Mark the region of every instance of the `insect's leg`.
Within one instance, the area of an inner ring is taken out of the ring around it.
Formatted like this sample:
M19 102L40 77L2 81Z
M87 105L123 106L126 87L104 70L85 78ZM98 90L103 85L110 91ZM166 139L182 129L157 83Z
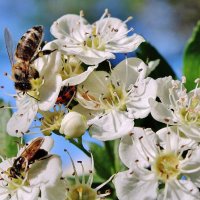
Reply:
M58 49L53 49L55 50L42 50L37 53L31 60L30 63L31 63L36 60L36 59L45 55L48 55L57 50Z

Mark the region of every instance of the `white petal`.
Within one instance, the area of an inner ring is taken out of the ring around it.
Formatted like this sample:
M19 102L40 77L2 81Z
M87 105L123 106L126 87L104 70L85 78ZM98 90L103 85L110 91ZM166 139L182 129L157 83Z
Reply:
M123 38L119 40L117 40L114 42L110 42L109 45L106 45L107 51L110 51L114 53L124 53L131 52L137 49L140 44L145 41L143 37L137 34L133 34L132 36Z
M113 70L111 76L112 81L115 82L120 80L121 83L125 83L127 89L131 84L135 84L139 76L141 77L139 78L144 78L146 75L146 71L147 67L143 61L141 59L137 58L129 58L126 60L124 60L117 65Z
M71 53L76 55L81 61L88 65L96 65L102 62L107 59L114 59L115 57L115 55L109 52L101 51L90 48L85 48L87 49L82 49L82 51L80 52L71 51Z
M7 130L8 134L9 134L16 137L20 137L29 130L29 128L34 119L36 115L38 110L38 106L36 100L31 97L24 95L23 97L18 99L17 102L18 106L18 110L14 113L10 119L7 124Z
M139 138L143 137L146 135L147 130L140 128L134 127L132 131L132 134L134 135L129 135L122 137L119 147L119 154L120 158L125 165L129 168L133 168L131 167L136 164L141 166L144 167L149 167L149 160L147 159L147 155L143 148L141 147L141 143ZM149 141L144 138L142 140L142 142L151 154L155 156L156 152L156 148L151 148L155 145L156 141L156 134L155 134L151 131L149 131L149 133L152 132L151 136L147 136L149 137ZM151 141L154 144L149 145ZM150 140L150 137L154 137L152 138ZM131 158L130 160L130 156L131 154Z
M72 86L77 85L85 81L91 73L92 72L94 72L92 71L98 67L96 66L91 66L87 68L87 70L82 73L75 76L69 78L63 81L62 83L63 87L64 85L67 86Z
M190 181L182 180L180 180L176 182L178 182L178 185L174 182L169 183L168 186L167 200L195 200L199 199L200 194L196 186ZM157 199L159 200L163 200L163 196L162 196Z
M110 51L116 53L121 52L129 52L135 50L140 44L140 43L144 41L144 38L139 35L135 34L131 36L128 37L127 35L128 29L126 24L119 19L111 17L107 18L105 18L97 21L95 24L97 28L97 32L99 32L101 36L103 41L106 43L106 47L107 51Z
M59 157L55 155L48 155L50 156L45 159L39 160L34 163L31 167L29 171L29 173L30 185L33 186L40 185L44 184L46 187L54 185L58 178L59 179L61 176L62 172L61 165L61 161Z
M98 111L94 110L90 110L84 107L79 104L75 106L71 109L74 111L78 112L83 115L89 120L93 118L94 118L94 116L99 114L102 112L98 113Z
M120 138L125 135L130 134L132 129L133 129L134 124L133 120L125 116L123 112L119 112L114 110L109 113L102 116L103 117L98 117L98 116L93 119L88 121L88 125L92 125L89 130L91 135L95 138L103 141L112 140L119 138Z
M97 31L97 33L98 31L105 42L108 39L113 39L115 36L116 38L115 40L119 39L119 37L128 31L127 26L126 24L121 21L121 20L117 18L110 17L108 18L104 18L99 20L94 23L96 25ZM115 29L116 31L113 30Z
M13 200L11 199L15 200L13 199L17 200L19 199L22 200L38 200L39 192L40 194L40 189L37 187L32 187L34 188L28 187L23 187L23 189L21 189L17 190L17 196L15 196L12 198L10 199Z
M178 132L179 133L176 126L172 126L170 127L164 128L157 131L157 134L160 140L160 145L167 151L179 152L181 148L181 151L188 150L192 148L193 149L197 144L196 142L186 137L181 137L181 133L179 136Z
M44 141L41 147L39 148L46 150L44 151L50 152L50 151L52 148L54 144L54 139L53 141L52 137L49 136L45 136L44 139Z
M149 103L151 107L151 114L155 120L156 119L158 121L162 122L166 124L174 125L177 123L173 123L177 121L174 117L173 112L169 110L167 106L152 99L149 99Z
M154 99L156 98L157 90L157 84L155 80L151 78L148 78L143 81L142 81L138 82L138 87L134 89L132 93L131 93L128 98L127 108L128 112L132 114L134 117L135 118L143 118L147 116L150 112L151 108L150 109L149 98ZM139 83L141 82L141 84Z
M159 88L158 86L158 96L160 99L162 103L169 105L171 104L169 98L169 89L172 88L172 78L170 75L169 77L159 78L156 80L158 84Z
M83 38L85 36L81 31L87 28L86 27L86 26L88 23L84 18L79 16L80 15L68 14L61 17L53 23L53 24L50 29L52 35L57 38L64 38L68 37L73 36L73 35L78 36L78 32Z
M144 200L146 199L151 200L155 200L157 195L157 188L158 184L156 180L143 181L133 177L135 176L133 175L131 176L128 171L124 171L126 172L121 172L116 175L113 181L116 190L117 196L119 199L120 200L137 200L139 199Z
M12 166L15 159L16 158L11 158L7 159L1 162L0 165L0 169L4 171L5 171Z
M47 111L53 107L54 106L60 91L62 84L62 79L60 75L58 74L56 75L54 75L54 77L48 79L40 89L40 97L39 106L40 110Z
M189 177L191 174L192 173L187 173L187 171L188 170L192 170L197 171L197 169L199 169L199 168L200 164L200 158L199 160L200 154L200 149L198 145L197 148L192 151L191 155L188 159L187 162L182 161L184 162L182 163L184 163L182 167L186 175L187 174L188 174ZM196 175L199 174L199 176L197 176L195 177L196 179L200 179L200 175L200 170L199 170L198 171L196 174ZM188 149L190 149L189 146ZM193 176L193 181L194 179L194 178Z
M45 186L44 184L40 189L41 189L41 200L54 200L56 199L61 200L65 200L66 198L66 184L65 186L64 182L59 179L54 183L54 185L46 187Z
M190 125L185 124L181 124L179 127L180 131L181 131L188 137L198 142L200 142L200 135L199 126L195 124L190 124L192 125L188 124Z
M151 72L155 70L155 68L159 65L160 61L158 58L157 60L151 61L148 63L147 74L146 73L147 77Z

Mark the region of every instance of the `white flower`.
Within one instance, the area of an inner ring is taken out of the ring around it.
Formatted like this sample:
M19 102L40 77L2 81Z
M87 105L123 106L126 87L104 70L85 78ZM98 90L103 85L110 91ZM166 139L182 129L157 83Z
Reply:
M143 62L143 61L137 58L131 58L123 61L119 64L112 70L110 74L104 71L96 71L91 73L87 80L78 86L76 98L80 104L72 109L83 114L87 116L88 120L88 124L91 125L90 130L92 136L101 140L109 140L119 138L131 132L134 124L132 119L139 118L143 118L147 116L150 111L150 107L148 101L149 97L154 98L156 97L157 86L156 81L150 78L145 78L147 67Z
M182 82L173 80L171 77L166 77L157 79L158 86L158 96L162 102L158 102L152 99L151 98L149 102L151 106L151 113L154 118L155 119L166 124L171 125L177 126L179 130L185 134L188 137L195 139L196 141L200 141L200 90L198 87L198 82L195 89L187 93L185 86L184 88L185 77Z
M199 159L200 153L200 148L193 140L183 137L177 134L177 130L174 128L165 128L155 133L150 129L134 128L133 132L131 135L123 137L120 143L119 152L121 160L129 169L126 171L118 173L113 181L115 186L117 195L120 200L135 200L139 199L143 200L147 199L152 200L156 199L161 200L195 200L199 199L200 192L198 190L200 178L200 163Z
M136 49L144 39L140 35L134 34L131 36L127 36L128 33L134 29L128 30L126 23L131 19L130 16L127 20L123 21L109 16L107 9L102 17L92 25L88 24L87 20L83 18L83 14L81 11L80 16L76 15L70 14L65 15L55 21L51 27L51 32L54 37L58 39L53 42L56 42L60 48L59 49L64 53L68 55L75 55L83 62L89 65L94 65L99 63L107 59L115 58L114 53L123 53L130 52Z
M72 159L68 152L66 151L70 157L70 161L71 160L74 172L73 174L74 176L75 182L73 183L68 180L68 176L64 178L65 186L66 190L67 188L66 195L66 200L99 200L103 199L109 195L110 195L110 191L106 191L105 193L99 193L98 191L109 182L113 179L114 175L112 176L105 182L95 188L92 188L93 181L94 165L93 157L91 158L92 164L92 169L86 174L89 174L88 180L86 182L85 177L86 173L83 166L82 161L78 161L78 162L81 166L82 170L82 175L81 173L82 179L80 182L77 172L75 165L75 164Z
M61 124L62 121L67 111L65 110L67 109L63 109L62 106L57 106L53 108L52 111L40 111L40 113L42 116L40 119L41 124L40 128L41 132L45 135L51 135L53 131L57 131L58 132L60 128Z
M29 128L37 113L38 109L45 111L49 110L54 106L62 85L62 80L61 75L57 73L61 64L60 54L57 50L48 55L40 57L33 62L33 66L39 73L40 77L36 79L31 79L30 81L32 85L33 89L24 94L17 94L16 99L17 103L17 111L13 114L11 118L7 124L7 131L10 135L20 137L27 132ZM54 48L54 43L48 43L42 50Z
M85 117L79 113L77 112L72 112L74 111L67 113L64 117L61 123L60 131L58 131L62 134L64 134L67 139L76 138L77 138L83 135L88 128L87 121Z
M82 66L82 62L75 56L70 56L62 55L62 65L59 72L62 77L62 85L65 86L72 86L77 85L85 81L92 71L98 67L95 65L86 67L88 68L86 69Z
M1 178L0 181L0 199L25 200L29 199L30 200L38 200L40 195L40 200L53 200L56 198L51 198L52 194L53 194L58 190L58 186L56 184L60 179L62 172L61 165L61 161L59 157L55 155L48 155L40 160L36 160L32 164L28 164L28 159L25 163L25 168L21 166L23 162L20 162L19 159L22 154L29 146L25 146L25 147L21 149L17 157L5 160L0 163ZM40 149L47 152L50 150L53 145L53 140L49 137L44 137L44 141ZM16 173L15 174L11 173L11 169L16 165L16 161L18 158L18 162L19 160L16 171L21 167L20 174ZM64 190L63 186L59 185L63 191L63 193L61 189L59 194L61 195L57 196L60 200L64 199ZM29 142L31 143L34 142L35 139ZM48 199L46 194L48 190ZM32 153L27 150L27 153Z

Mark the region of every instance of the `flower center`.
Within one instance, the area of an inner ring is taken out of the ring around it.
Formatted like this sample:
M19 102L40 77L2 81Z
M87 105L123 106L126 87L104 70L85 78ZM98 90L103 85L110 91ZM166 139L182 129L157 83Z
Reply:
M20 171L21 176L17 176L15 179L11 174L10 169L9 167L6 171L1 171L1 177L0 175L1 183L1 187L5 189L4 192L7 193L8 191L8 196L12 196L13 193L16 193L14 192L24 186L29 186L30 184L27 178L27 173L25 171L21 172Z
M72 56L71 56L69 57L68 58L68 59L63 58L63 62L62 71L61 69L60 73L62 77L62 80L64 80L77 75L82 73L84 71L82 66L81 65L81 61L78 60Z
M88 109L101 110L112 110L113 108L117 109L121 111L125 111L126 109L126 100L127 94L125 90L123 90L121 86L116 86L112 83L111 82L107 85L108 91L107 89L106 94L99 94L99 97L96 96L96 97L91 93L87 91L82 93L82 97L87 101L85 102L90 108Z
M153 166L153 168L155 171L158 177L158 179L163 180L161 181L166 182L168 180L176 178L180 173L179 166L179 160L177 155L173 153L166 153L158 156Z
M108 86L109 91L108 95L104 96L102 100L102 104L104 105L105 109L112 109L113 107L113 106L119 110L121 111L125 111L126 109L126 97L125 93L122 89L121 87L115 87L111 82Z
M51 135L51 132L54 131L58 131L60 129L61 123L62 120L65 113L63 110L59 109L58 112L54 107L54 111L52 112L49 111L43 112L42 111L40 112L43 116L41 120L41 124L40 128L43 134L49 136L47 135Z
M102 51L106 50L105 49L105 44L102 40L99 34L98 32L97 34L96 26L93 26L91 34L90 34L84 42L84 46L88 46L88 47L92 48Z
M95 190L92 189L92 188L85 184L78 184L80 185L75 185L75 186L71 188L67 194L67 200L71 199L76 200L95 200L97 199L97 195Z
M194 123L200 125L200 100L198 96L194 96L196 97L192 97L190 102L189 106L184 107L179 110L182 121L186 122L186 123L190 124Z
M16 190L21 187L24 186L29 186L29 184L28 180L24 181L24 179L23 179L19 177L20 178L12 178L11 182L9 182L7 187L11 190Z
M32 88L28 93L28 94L36 99L39 99L39 94L40 94L39 90L40 88L44 83L44 79L40 77L35 79L30 79L30 81Z

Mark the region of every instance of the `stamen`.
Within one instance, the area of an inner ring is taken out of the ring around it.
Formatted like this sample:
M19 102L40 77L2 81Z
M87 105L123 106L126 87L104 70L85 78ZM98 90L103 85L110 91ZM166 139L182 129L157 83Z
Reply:
M64 153L65 151L68 155L72 164L75 175L75 180L76 184L81 184L78 178L78 176L75 165L72 158L67 149L64 149Z
M90 154L91 156L91 164L92 170L90 170L90 174L88 180L86 184L90 186L90 188L93 182L93 175L94 165L94 161L92 153Z
M129 21L133 19L133 18L134 17L130 16L125 20L122 22L126 24L128 21Z
M82 171L82 184L85 184L85 175L84 168L82 162L83 161L79 161L77 162L81 165Z

